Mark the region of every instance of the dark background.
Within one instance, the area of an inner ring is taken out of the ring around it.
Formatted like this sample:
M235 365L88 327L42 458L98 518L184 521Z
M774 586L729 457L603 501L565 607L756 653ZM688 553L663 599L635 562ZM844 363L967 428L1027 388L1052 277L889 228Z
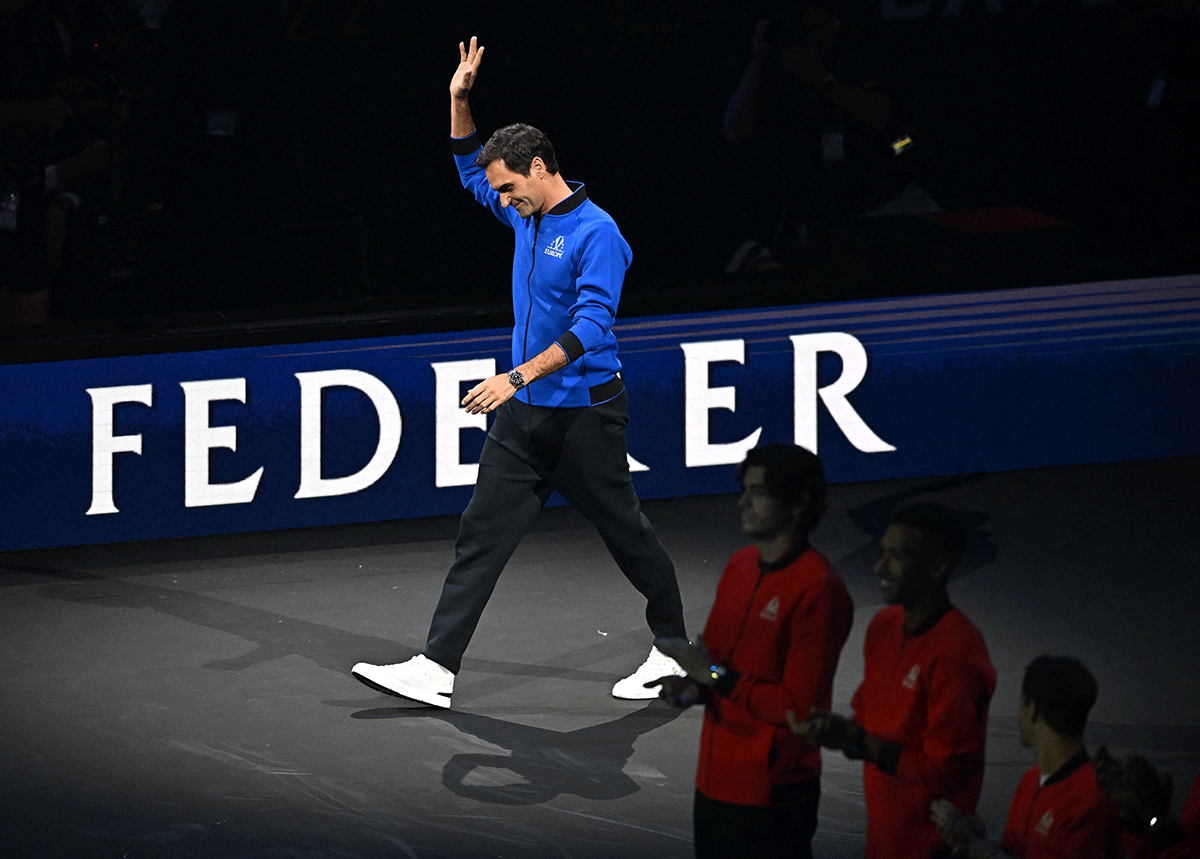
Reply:
M746 61L754 21L789 4L678 0L544 4L404 4L379 0L298 0L281 4L238 0L176 0L157 27L125 36L109 62L134 96L130 120L118 133L129 149L120 166L120 195L102 182L92 195L90 220L53 300L51 323L18 336L127 338L231 323L255 328L336 323L370 330L506 323L511 236L463 193L448 153L447 89L460 41L477 34L488 50L471 101L482 134L515 120L538 125L554 140L565 178L587 181L590 197L614 216L635 252L621 308L624 316L739 306L990 288L1196 272L1200 247L1195 149L1190 137L1197 106L1197 14L1142 4L1010 3L997 15L970 0L954 15L936 0L924 19L888 21L877 4L852 8L861 52L886 82L913 133L912 175L948 211L1012 206L1054 219L1052 227L965 234L902 216L867 225L830 218L803 269L739 278L722 273L745 234L747 184L755 150L726 144L720 131L725 106ZM214 109L235 117L232 136L204 133ZM1159 107L1146 104L1152 81L1161 74L1167 85Z

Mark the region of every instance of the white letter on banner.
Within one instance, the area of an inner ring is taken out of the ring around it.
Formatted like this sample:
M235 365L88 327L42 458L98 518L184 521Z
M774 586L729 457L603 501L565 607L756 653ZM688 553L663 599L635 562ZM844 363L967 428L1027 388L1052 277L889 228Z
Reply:
M400 445L402 433L402 419L399 407L390 389L379 379L362 371L343 369L338 370L295 373L301 387L301 407L300 412L301 434L300 484L295 498L305 498L347 495L366 489L380 479L392 464ZM371 400L378 417L380 429L377 447L370 461L357 473L342 477L325 479L321 475L322 418L322 390L328 387L349 387L364 393Z
M496 363L494 359L475 359L431 364L436 376L435 400L435 487L446 487L472 485L477 481L478 463L461 463L460 458L460 434L463 429L473 428L487 431L486 414L471 415L461 407L461 382L485 380L496 374Z
M212 506L252 502L264 469L260 467L255 473L240 481L228 484L210 484L209 479L209 449L217 448L237 449L237 432L234 426L210 427L210 404L214 401L233 400L245 403L247 381L243 378L218 380L208 380L180 383L185 395L185 435L184 439L185 507Z
M817 453L817 399L819 395L845 436L858 450L870 453L896 450L893 446L880 439L867 425L845 398L865 377L868 362L866 350L857 338L842 332L823 333L791 336L794 353L794 427L795 443ZM817 387L818 352L831 352L839 354L843 365L842 373L834 383L821 388Z
M708 425L709 412L717 408L736 412L736 391L734 387L709 388L709 364L728 360L744 364L744 339L680 344L685 354L685 466L690 467L739 463L750 448L754 447L762 431L761 427L744 439L737 442L709 444Z
M117 403L134 402L152 406L152 384L136 385L86 389L93 401L92 434L92 502L85 515L93 515L119 512L113 501L113 454L123 452L142 453L142 434L117 436L113 435L114 408Z

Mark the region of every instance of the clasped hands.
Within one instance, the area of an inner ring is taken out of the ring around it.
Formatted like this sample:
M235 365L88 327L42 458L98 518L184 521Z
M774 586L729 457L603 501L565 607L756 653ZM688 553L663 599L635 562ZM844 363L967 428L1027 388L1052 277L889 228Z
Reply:
M981 825L977 818L973 819L966 816L946 798L940 798L931 802L930 819L954 857L963 857L963 859L989 859L1001 855L998 848L981 837Z
M1173 782L1169 771L1160 772L1142 755L1132 752L1126 754L1124 762L1116 760L1102 744L1095 755L1095 767L1098 784L1117 805L1127 826L1136 831L1145 831L1168 816L1173 792Z
M663 653L676 661L685 672L685 676L668 675L646 683L646 688L659 687L659 697L673 706L686 707L697 702L703 689L713 686L719 675L714 669L712 657L702 641L694 644L682 638L656 639L655 646ZM802 721L790 710L786 715L789 727L795 735L813 744L840 750L863 742L865 731L851 719L814 708L809 718Z
M852 719L814 707L807 719L800 720L794 712L788 710L786 717L792 733L811 744L835 750L845 750L849 747L861 746L865 738L865 731Z

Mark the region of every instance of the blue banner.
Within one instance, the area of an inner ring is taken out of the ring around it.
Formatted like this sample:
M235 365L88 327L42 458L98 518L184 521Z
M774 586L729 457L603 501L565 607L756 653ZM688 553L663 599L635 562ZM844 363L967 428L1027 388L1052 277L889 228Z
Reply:
M638 491L645 499L728 492L735 490L732 465L757 441L793 440L819 452L834 483L1200 454L1200 276L1184 277L632 319L617 326L630 404L629 453ZM0 523L0 551L457 514L467 503L486 424L457 405L479 379L508 369L508 330L481 331L0 366L0 471L5 512Z

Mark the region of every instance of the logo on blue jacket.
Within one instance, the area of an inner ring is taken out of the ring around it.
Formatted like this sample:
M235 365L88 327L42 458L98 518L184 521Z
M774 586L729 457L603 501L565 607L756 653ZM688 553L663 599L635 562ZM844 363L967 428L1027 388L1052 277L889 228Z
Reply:
M555 238L544 250L545 253L554 257L561 259L563 255L565 243L564 237L560 235Z

